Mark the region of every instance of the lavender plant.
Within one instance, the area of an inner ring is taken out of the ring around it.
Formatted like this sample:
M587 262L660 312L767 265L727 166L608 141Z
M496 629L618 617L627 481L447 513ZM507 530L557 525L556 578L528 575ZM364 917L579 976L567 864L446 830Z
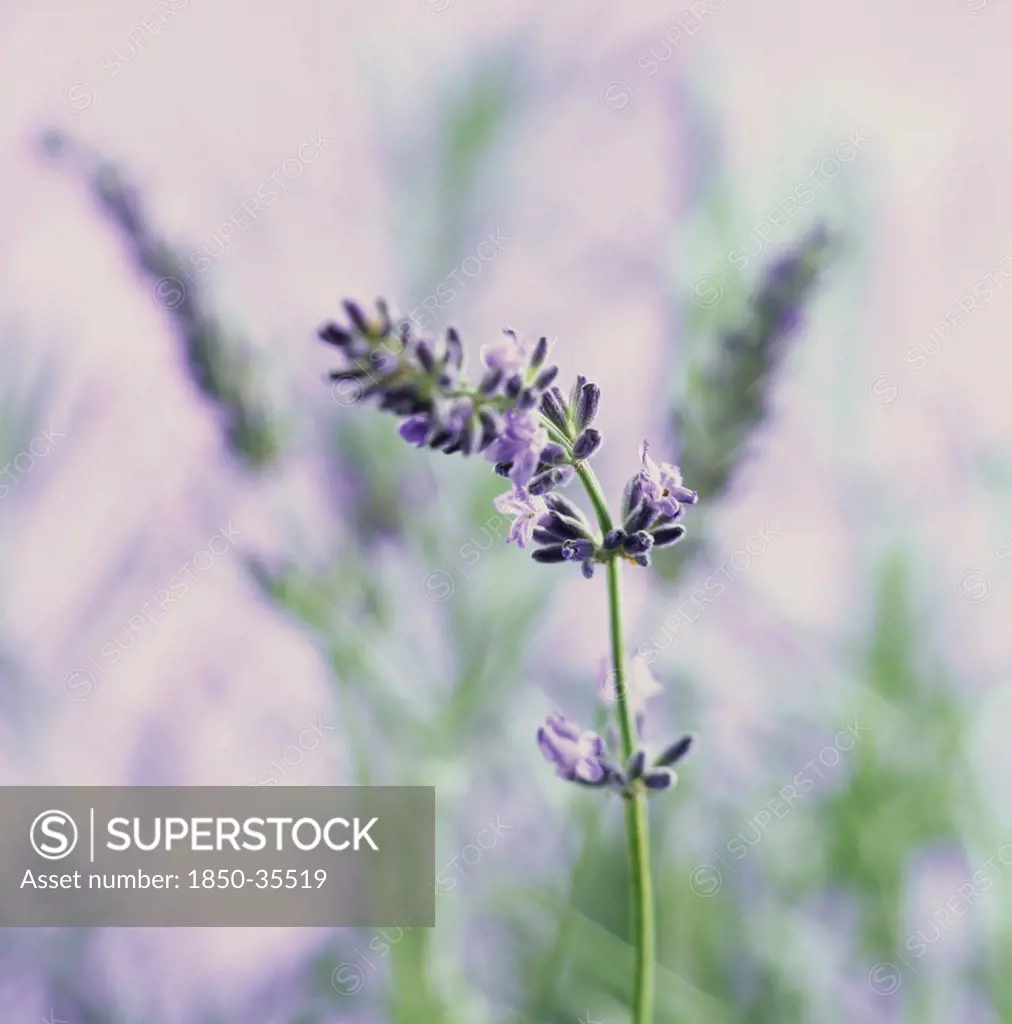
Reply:
M621 795L625 802L636 961L632 1024L650 1024L653 1018L655 941L654 910L646 800L649 795L671 788L676 780L675 766L687 756L694 739L684 735L651 756L644 747L642 705L656 683L629 669L623 643L620 579L621 563L648 568L653 550L676 544L686 532L680 520L685 506L696 504L699 495L684 484L678 466L653 461L646 440L639 450L640 467L624 488L620 518L614 518L589 461L603 445L600 432L593 426L601 396L600 386L579 375L567 396L555 383L559 369L548 362L550 344L543 336L533 346L509 328L501 341L481 349L482 372L476 384L465 377L463 346L453 327L438 341L415 336L409 320L394 321L384 300L378 300L371 318L355 302L345 301L346 325L328 322L319 329L319 338L342 353L343 364L329 375L335 388L347 387L355 400L376 399L379 408L403 419L398 432L408 443L450 454L482 454L512 486L495 500L496 509L514 519L506 541L531 550L532 560L545 564L578 563L589 580L602 565L607 581L611 659L604 696L616 708L616 752L597 734L555 711L537 731L537 746L561 779ZM596 524L560 491L578 477L592 506Z

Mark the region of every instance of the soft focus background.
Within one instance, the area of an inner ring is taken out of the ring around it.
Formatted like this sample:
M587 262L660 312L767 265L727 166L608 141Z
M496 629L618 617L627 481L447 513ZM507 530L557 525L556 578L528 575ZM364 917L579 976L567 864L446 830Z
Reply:
M579 372L602 384L600 476L615 501L644 435L703 492L685 544L654 573L626 572L627 632L667 688L649 727L658 743L688 729L702 735L674 793L653 805L660 934L658 1022L999 1022L1012 1020L1012 830L1008 626L1012 604L1009 317L1012 313L1012 139L1007 130L1009 8L986 0L837 4L727 2L545 5L416 0L367 4L108 0L97 8L7 2L0 10L0 127L6 200L0 206L0 652L4 784L424 784L438 787L437 929L423 932L216 930L7 931L0 934L0 1020L100 1024L191 1022L541 1024L625 1021L630 970L621 807L556 780L534 747L535 728L552 706L593 721L597 663L606 654L604 585L507 549L491 500L504 486L481 460L414 452L394 435L395 422L321 382L333 360L313 335L344 298L385 297L435 330L458 326L471 358L505 326L555 337L565 385ZM787 339L763 336L751 298L774 263L820 221L836 240L802 299L802 326ZM189 589L155 622L138 611L189 566Z

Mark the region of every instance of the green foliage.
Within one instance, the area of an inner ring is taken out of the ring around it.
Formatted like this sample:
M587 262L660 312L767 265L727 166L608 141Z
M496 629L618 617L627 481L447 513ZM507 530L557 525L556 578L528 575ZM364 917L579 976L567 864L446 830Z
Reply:
M961 840L959 828L975 799L965 768L965 727L961 707L944 683L939 671L924 667L921 651L926 626L918 624L911 606L909 569L898 555L886 563L875 602L874 624L855 707L859 719L868 723L872 735L856 744L848 787L819 806L820 830L826 849L825 881L852 894L859 904L864 952L882 959L905 939L904 888L910 857L930 843Z

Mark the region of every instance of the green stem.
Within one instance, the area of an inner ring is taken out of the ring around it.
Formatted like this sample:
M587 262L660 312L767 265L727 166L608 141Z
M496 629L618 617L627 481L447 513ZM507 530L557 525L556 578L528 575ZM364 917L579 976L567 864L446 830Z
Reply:
M655 926L646 795L640 785L626 801L625 814L630 867L632 917L636 948L636 961L632 1024L652 1024L654 996ZM615 555L607 563L610 639L617 700L616 711L621 742L622 763L627 763L637 745L636 723L627 697L628 684L622 627L619 555ZM603 535L612 530L612 521L598 481L589 465L580 464L578 473L597 514Z

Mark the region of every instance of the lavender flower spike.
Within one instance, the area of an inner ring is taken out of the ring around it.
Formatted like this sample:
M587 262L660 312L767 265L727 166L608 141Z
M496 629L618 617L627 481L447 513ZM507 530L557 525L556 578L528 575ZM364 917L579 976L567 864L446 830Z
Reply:
M520 548L526 547L531 540L539 518L547 514L548 508L543 497L530 495L522 486L514 485L513 490L494 499L494 505L499 512L515 517L505 543L515 542Z
M682 476L678 467L668 463L657 465L649 455L649 442L644 440L640 449L642 468L638 476L643 495L649 497L659 508L661 515L672 517L678 514L680 502L695 504L698 500L698 493L683 486Z
M555 766L557 775L563 779L591 784L602 784L608 780L608 772L601 760L605 755L605 746L602 738L592 731L584 731L557 711L547 717L545 725L538 730L537 738L539 747L544 757Z

